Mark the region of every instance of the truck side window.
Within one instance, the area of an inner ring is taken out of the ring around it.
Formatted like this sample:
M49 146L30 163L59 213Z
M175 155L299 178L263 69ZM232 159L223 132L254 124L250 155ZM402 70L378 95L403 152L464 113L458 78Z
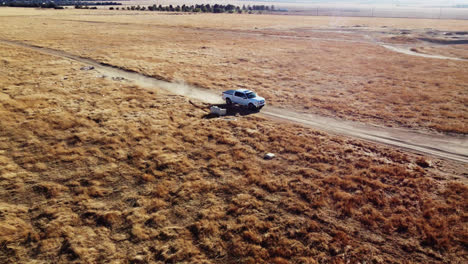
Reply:
M243 98L245 96L243 94L239 92L235 92L234 96L235 94L235 96Z

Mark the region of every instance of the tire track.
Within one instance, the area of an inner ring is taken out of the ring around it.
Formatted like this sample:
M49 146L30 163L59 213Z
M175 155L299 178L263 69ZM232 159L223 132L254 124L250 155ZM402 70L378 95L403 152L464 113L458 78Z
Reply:
M396 128L380 127L357 122L342 120L305 113L301 113L286 109L270 106L266 106L261 113L261 115L274 120L293 123L339 135L357 138L372 142L384 144L419 153L431 155L468 164L468 136L464 135L456 136L452 136L440 134L429 134L401 128ZM137 72L102 63L89 58L85 58L62 51L33 45L16 41L6 40L0 40L0 43L17 46L45 54L68 59L94 66L97 71L110 77L122 77L146 88L158 88L174 94L181 95L204 102L213 104L222 103L220 95L214 91L181 83L175 83L145 75Z

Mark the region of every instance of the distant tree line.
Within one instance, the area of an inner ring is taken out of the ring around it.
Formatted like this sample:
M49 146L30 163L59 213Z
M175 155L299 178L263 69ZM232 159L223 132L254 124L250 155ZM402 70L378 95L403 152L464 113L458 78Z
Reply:
M244 5L241 7L230 4L227 5L217 4L212 5L208 4L185 5L179 6L169 5L165 6L159 5L146 6L148 7L137 5L139 6L113 7L122 5L121 3L109 1L97 1L93 2L87 1L63 0L0 0L0 6L21 7L52 8L59 9L63 9L63 6L73 6L77 9L98 9L94 6L100 6L111 5L110 10L126 10L155 11L178 12L190 12L213 13L250 13L267 11L276 11L274 5L269 6L267 5Z
M179 5L175 6L171 5L166 6L158 5L154 5L146 7L144 6L132 6L122 7L122 10L135 10L146 11L144 10L153 11L180 12L190 12L213 13L240 13L247 12L251 13L255 11L275 11L274 5L269 6L263 5L259 5L247 6L243 5L242 7L231 5L232 4L224 5L216 4L212 5L208 4L186 5L185 4L181 6ZM109 10L119 10L119 8L110 7Z
M97 9L96 5L97 6L107 6L111 5L113 6L118 5L122 5L121 3L115 2L85 2L78 1L74 2L71 3L74 3L70 5L74 5L75 9ZM93 7L90 7L91 6Z
M1 7L2 6L17 7L27 7L46 8L54 8L59 9L64 8L57 5L55 2L49 1L7 1L9 0L0 2Z
M115 2L105 2L101 1L91 2L85 1L63 0L56 0L54 1L48 0L0 0L0 6L21 7L29 7L44 8L48 8L63 9L63 6L75 6L75 9L78 5L80 9L86 6L112 5L121 5L121 3Z
M122 5L122 3L114 2L108 1L110 2L83 2L79 1L77 2L81 5L90 6L101 6L118 5ZM77 4L76 2L72 5L76 5Z

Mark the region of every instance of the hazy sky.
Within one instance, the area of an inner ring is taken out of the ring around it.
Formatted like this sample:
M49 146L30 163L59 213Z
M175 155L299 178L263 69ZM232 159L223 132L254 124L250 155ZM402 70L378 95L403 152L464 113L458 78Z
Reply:
M291 2L314 3L345 3L354 4L352 3L359 4L375 4L398 5L417 5L430 6L441 5L445 6L460 5L468 5L468 0L257 0L261 1L270 2L268 1L276 2Z

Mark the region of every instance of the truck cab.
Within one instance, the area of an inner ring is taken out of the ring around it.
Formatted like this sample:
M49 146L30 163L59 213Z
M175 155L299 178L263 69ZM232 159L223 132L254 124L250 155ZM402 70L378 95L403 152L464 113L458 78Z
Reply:
M265 100L264 98L257 95L257 94L250 90L244 89L239 89L237 90L229 90L222 93L223 100L225 100L227 105L236 104L246 106L250 109L253 110L258 110L262 108L265 104Z

